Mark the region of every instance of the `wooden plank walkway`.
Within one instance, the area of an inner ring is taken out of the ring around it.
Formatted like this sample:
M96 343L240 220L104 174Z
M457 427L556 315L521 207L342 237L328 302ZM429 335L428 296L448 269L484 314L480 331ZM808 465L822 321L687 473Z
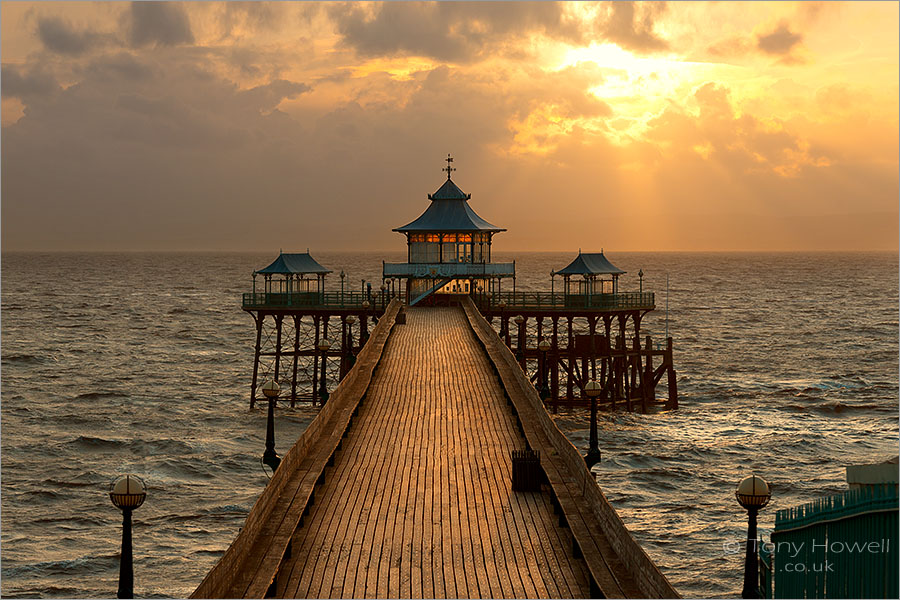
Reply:
M475 598L484 597L589 597L591 591L584 561L573 557L571 531L560 526L547 493L512 492L510 451L526 447L495 372L463 312L457 308L407 308L407 325L395 326L357 414L306 515L291 540L290 549L280 567L274 592L279 597L319 597L338 598L393 597Z

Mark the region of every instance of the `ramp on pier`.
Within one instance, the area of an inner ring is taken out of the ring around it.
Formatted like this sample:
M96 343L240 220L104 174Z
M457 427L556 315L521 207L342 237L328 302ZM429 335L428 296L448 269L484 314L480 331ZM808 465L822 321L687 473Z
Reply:
M408 308L406 325L393 325L398 305L390 306L352 369L314 422L287 455L233 544L195 592L194 597L480 597L632 597L677 595L617 520L610 536L592 506L581 506L603 496L584 491L589 472L573 474L551 438L502 354L508 351L469 301L463 308ZM541 452L548 483L540 493L511 491L511 451L526 448L526 444ZM641 555L623 554L617 551L622 534Z

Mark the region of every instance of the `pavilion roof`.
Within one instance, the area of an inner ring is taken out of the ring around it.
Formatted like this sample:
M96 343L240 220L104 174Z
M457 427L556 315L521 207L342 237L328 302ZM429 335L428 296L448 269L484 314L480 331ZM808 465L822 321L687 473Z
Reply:
M578 256L566 267L554 273L556 275L599 275L606 274L619 275L627 273L613 265L604 255L602 251L599 253L582 253L580 250Z
M431 204L422 215L412 222L408 224L393 230L401 233L412 232L498 232L506 230L489 223L477 215L467 203L472 194L466 194L448 177L447 181L433 194L428 194Z
M333 272L324 267L311 257L310 253L288 253L286 254L282 252L271 264L262 269L255 271L254 274L325 274Z

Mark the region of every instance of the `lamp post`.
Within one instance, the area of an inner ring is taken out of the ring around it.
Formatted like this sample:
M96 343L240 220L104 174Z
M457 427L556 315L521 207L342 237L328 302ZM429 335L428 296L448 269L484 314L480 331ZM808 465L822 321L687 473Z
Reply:
M642 269L640 269L638 274L640 283L640 291L642 294L642 284L643 274L644 276Z
M330 341L327 338L323 337L318 343L317 347L322 355L321 375L320 380L321 381L319 397L320 397L320 402L323 406L328 400L329 396L326 385L326 364L327 352L331 345Z
M380 286L382 302L382 308L384 308L386 304L386 297L385 292L387 288L385 284L383 282L381 286Z
M342 270L341 269L339 276L340 276L341 284L341 298L340 302L342 307L344 304L344 280L346 275L344 271Z
M273 378L264 383L262 387L262 391L268 402L267 424L266 430L265 450L261 461L270 468L274 474L281 461L275 450L274 433L274 407L280 392L280 385Z
M757 517L758 511L767 505L771 497L771 492L768 484L763 478L753 475L743 479L739 484L735 493L738 503L748 511L748 529L745 558L745 568L742 598L761 598L758 577L757 535Z
M601 454L598 447L597 418L597 398L602 392L602 385L594 379L590 379L585 385L583 389L585 394L590 398L591 404L590 427L589 450L585 457L585 461L589 469L601 459Z
M117 594L117 598L133 598L133 585L134 579L133 570L132 527L132 511L142 505L146 497L146 486L140 478L134 475L123 475L116 479L110 486L109 495L112 503L123 512L123 529L119 580Z
M541 385L540 396L545 405L550 398L550 391L548 383L548 373L547 354L551 347L551 343L542 337L538 345L538 349L540 352L541 359L540 363L541 377Z

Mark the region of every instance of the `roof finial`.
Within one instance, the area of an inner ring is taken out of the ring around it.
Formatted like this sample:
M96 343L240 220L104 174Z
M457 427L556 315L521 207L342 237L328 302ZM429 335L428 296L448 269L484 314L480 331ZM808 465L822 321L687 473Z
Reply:
M457 170L451 166L452 161L453 163L453 159L450 154L449 152L448 155L447 159L445 159L448 164L448 166L441 171L446 171L448 176L448 180L450 180L451 176L451 172Z

